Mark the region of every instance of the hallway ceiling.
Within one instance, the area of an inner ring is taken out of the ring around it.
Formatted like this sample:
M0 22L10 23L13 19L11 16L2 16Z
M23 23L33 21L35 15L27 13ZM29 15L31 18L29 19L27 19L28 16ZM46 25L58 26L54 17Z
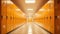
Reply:
M32 13L37 11L49 0L34 0L36 1L33 0L31 3L31 0L28 1L24 0L11 0L15 5L16 3L16 6L22 10L22 11L26 13L30 13L31 12Z

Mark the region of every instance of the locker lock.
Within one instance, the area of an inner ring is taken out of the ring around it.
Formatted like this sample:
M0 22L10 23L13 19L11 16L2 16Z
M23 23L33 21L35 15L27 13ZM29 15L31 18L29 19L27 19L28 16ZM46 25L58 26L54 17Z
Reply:
M60 18L60 16L57 16L57 18Z
M7 26L3 25L3 29L4 28Z
M55 16L55 18L60 19L60 16Z

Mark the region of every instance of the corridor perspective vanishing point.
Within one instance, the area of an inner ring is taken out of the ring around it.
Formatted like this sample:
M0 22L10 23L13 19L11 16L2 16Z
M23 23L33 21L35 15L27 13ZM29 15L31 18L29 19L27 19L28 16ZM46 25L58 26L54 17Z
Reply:
M0 16L0 34L60 34L60 0L1 0L0 2L1 4L0 9L1 7Z

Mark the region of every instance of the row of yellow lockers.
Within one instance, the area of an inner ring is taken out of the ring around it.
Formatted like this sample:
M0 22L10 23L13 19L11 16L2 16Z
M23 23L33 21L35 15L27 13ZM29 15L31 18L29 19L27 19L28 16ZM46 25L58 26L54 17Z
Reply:
M37 21L37 23L41 25L39 26L41 26L47 30L54 34L54 2L52 3L47 3L40 9L47 9L44 11L39 11L36 13L40 15L39 17L35 17L34 19L36 23Z
M1 5L1 34L6 34L7 33L20 26L21 24L26 23L25 20L26 22L26 17L25 19L24 15L18 15L20 14L24 14L20 11L16 11L15 8L17 9L15 5L11 4L13 5L9 4L3 3Z

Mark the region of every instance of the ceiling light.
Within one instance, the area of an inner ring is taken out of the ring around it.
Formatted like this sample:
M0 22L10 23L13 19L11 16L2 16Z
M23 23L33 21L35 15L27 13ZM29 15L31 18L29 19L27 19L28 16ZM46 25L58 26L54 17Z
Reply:
M2 1L2 3L10 4L14 4L13 3L12 1Z
M41 14L37 14L37 13L34 15L38 17L41 16Z
M35 3L35 0L25 0L25 3Z
M54 3L52 2L54 1L50 0L46 3Z
M31 8L26 9L29 11L30 10L34 10Z

